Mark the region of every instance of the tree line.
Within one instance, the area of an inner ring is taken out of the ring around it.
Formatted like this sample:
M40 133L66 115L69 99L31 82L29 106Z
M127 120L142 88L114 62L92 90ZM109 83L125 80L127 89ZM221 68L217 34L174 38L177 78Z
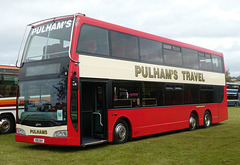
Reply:
M230 71L228 68L226 71L226 81L229 82L233 82L240 81L240 76L236 77L234 77L230 76Z

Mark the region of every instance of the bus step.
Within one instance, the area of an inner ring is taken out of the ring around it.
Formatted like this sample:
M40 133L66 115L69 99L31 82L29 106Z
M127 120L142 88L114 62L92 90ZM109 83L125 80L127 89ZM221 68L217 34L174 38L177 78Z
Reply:
M89 137L86 138L85 136L82 140L82 145L83 147L92 145L99 144L107 142L107 140L96 139Z
M88 143L82 144L83 147L92 145L101 144L107 142L107 140L101 140L97 141Z

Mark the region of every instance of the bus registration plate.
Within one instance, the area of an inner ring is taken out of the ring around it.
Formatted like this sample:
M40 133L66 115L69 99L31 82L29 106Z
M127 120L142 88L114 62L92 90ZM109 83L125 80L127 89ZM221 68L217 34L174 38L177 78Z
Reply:
M45 142L44 139L37 138L33 138L33 142L40 143L44 143Z

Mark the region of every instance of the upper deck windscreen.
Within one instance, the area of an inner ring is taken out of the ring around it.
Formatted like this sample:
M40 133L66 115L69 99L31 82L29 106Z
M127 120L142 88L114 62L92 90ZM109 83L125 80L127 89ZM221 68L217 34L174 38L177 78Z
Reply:
M68 56L68 53L70 42L73 20L72 18L70 19L66 19L54 21L43 24L37 26L33 26L31 30L25 50L23 60L23 62L27 62L32 61L41 60L61 57Z

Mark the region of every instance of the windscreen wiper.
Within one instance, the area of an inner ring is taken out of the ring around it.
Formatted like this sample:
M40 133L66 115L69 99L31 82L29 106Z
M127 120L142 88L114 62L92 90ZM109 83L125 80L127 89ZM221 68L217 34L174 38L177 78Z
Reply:
M31 114L27 115L24 119L19 122L20 124L24 122L22 121L25 121L28 117L32 116L36 116L36 114Z
M55 121L55 120L47 118L47 121L46 118L40 117L35 117L38 119L44 119L45 121L43 122L52 122L50 123L54 124L58 126L61 125L60 123Z
M30 114L29 115L28 114L25 118L18 123L22 124L28 117L33 116L37 116L37 117L34 118L39 119L44 119L45 121L43 122L49 122L48 121L51 122L53 124L58 126L61 125L60 123L55 121L52 119L47 119L47 121L46 121L46 118L40 117L38 117L38 115L39 114Z

